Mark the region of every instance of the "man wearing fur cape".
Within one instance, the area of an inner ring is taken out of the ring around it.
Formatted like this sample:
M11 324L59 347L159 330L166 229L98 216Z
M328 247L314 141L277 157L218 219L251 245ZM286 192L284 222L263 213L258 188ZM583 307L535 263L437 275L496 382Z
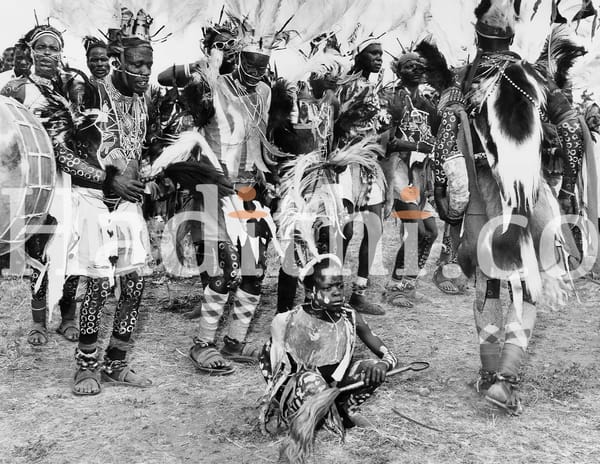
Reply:
M567 214L572 211L572 190L581 162L582 151L578 149L580 126L562 110L558 115L542 111L548 91L539 83L546 81L531 65L509 50L519 7L509 0L483 0L475 11L478 20L476 26L479 50L474 63L467 67L463 80L464 100L458 88L451 88L440 98L446 107L441 113L442 120L435 152L436 176L436 202L442 218L452 223L463 222L457 258L465 274L476 278L474 313L480 348L481 368L477 389L490 402L515 415L523 411L518 390L520 370L536 319L536 304L543 295L554 301L564 298L562 279L566 271L564 236L557 218L561 215L559 203L541 173L542 117L560 117L564 147L570 147L563 153L566 163L561 193L558 198ZM500 298L501 280L509 280L512 304L507 315L503 314ZM544 232L549 239L540 240Z

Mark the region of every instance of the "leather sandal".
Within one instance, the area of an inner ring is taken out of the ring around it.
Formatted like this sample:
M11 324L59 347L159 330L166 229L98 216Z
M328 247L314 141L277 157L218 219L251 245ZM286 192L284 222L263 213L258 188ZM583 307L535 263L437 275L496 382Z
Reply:
M101 375L102 381L109 385L114 385L129 386L141 388L147 388L152 385L152 381L136 374L127 363L125 360L112 360L108 358L105 358L105 363L103 367Z
M41 326L37 327L34 327L29 331L27 339L28 343L33 346L40 346L45 345L47 344L49 339L47 329ZM32 336L34 335L38 335L38 334L44 337L44 341L42 342L33 342L32 340Z
M74 342L79 340L79 328L77 324L74 320L63 320L60 325L56 330L56 332L64 337L67 341ZM68 336L69 331L74 335Z
M100 376L101 365L96 357L97 351L93 353L84 353L77 349L75 357L78 367L78 369L75 374L72 389L72 393L77 396L91 396L99 394L102 390ZM84 392L77 390L77 387L84 381L90 379L96 383L96 389L90 392Z
M240 342L225 335L224 340L224 345L220 353L227 359L235 362L249 364L256 364L258 361L261 353L261 349L252 346L244 342Z
M235 369L223 356L216 348L215 343L205 342L195 338L194 341L194 345L190 348L189 357L197 369L203 372L213 375L228 375L233 373ZM210 367L215 363L220 363L220 367Z

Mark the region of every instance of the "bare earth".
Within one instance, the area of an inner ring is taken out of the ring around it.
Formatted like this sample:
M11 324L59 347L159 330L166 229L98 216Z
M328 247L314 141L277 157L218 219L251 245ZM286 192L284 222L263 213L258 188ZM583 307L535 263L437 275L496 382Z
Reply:
M431 273L440 248L435 248L428 267L429 275L421 280L416 307L408 310L386 306L387 316L368 318L373 328L399 355L403 363L423 359L432 363L429 370L390 379L363 408L363 415L372 422L373 428L349 431L345 444L324 432L318 435L313 463L369 463L600 463L600 395L598 391L600 339L599 320L600 285L581 279L576 285L580 302L573 296L566 308L540 308L522 390L526 414L513 419L483 402L469 385L476 377L478 360L472 313L473 288L464 296L444 296L431 282ZM49 345L35 349L25 341L30 319L27 284L14 278L0 279L0 463L246 463L277 462L280 439L262 436L258 428L257 402L265 386L257 367L241 367L231 377L210 377L197 372L186 356L198 322L185 319L176 311L165 310L168 299L199 296L202 289L197 279L177 280L158 274L149 279L132 359L134 368L152 378L155 386L146 390L109 386L97 397L74 397L69 390L74 369L73 346L53 331L59 321L53 320ZM268 326L275 312L276 272L274 260L265 283L260 314L251 329L251 340L260 344L268 335ZM399 231L392 222L387 223L383 251L384 263L391 264ZM374 277L373 298L380 300L387 277ZM394 414L392 407L415 420L444 431L432 431ZM355 238L349 256L355 256L358 242ZM107 313L114 311L114 299L109 303Z

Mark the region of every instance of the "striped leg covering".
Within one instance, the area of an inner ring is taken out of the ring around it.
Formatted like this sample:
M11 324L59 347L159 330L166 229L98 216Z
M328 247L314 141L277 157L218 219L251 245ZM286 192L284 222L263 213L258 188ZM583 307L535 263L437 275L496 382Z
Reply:
M208 286L204 288L204 301L201 312L199 332L197 338L205 342L214 342L219 323L224 311L225 304L227 303L228 297L228 293L219 293Z
M244 342L251 322L254 315L260 299L260 295L253 295L239 288L238 288L235 294L235 301L233 311L233 318L229 330L228 337L240 342Z
M495 373L498 369L500 358L500 340L502 336L501 329L503 326L503 318L502 307L500 301L500 281L495 279L490 279L482 273L480 269L477 269L475 286L476 290L474 305L474 316L479 342L482 370Z
M523 312L521 322L517 319L514 305L511 305L511 309L508 315L507 322L505 329L505 343L503 348L500 362L499 371L502 375L518 377L519 370L525 355L533 330L536 318L536 306L529 302L523 301Z

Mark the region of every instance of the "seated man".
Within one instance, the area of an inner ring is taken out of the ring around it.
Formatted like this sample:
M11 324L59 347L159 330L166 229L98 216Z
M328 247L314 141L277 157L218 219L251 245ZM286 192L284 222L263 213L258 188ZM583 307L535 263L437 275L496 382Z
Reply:
M293 310L276 315L271 325L271 339L264 347L260 362L262 372L267 382L266 410L264 416L265 428L271 432L286 428L294 414L307 399L334 385L341 386L364 379L365 387L340 395L326 417L328 427L341 433L347 428L359 425L356 410L385 379L386 373L397 365L396 357L371 330L360 314L344 303L342 269L341 265L334 255L323 255L324 259L314 264L312 274L305 279L306 288L312 292L312 298L310 302L298 306ZM356 334L379 359L359 359L354 358Z

